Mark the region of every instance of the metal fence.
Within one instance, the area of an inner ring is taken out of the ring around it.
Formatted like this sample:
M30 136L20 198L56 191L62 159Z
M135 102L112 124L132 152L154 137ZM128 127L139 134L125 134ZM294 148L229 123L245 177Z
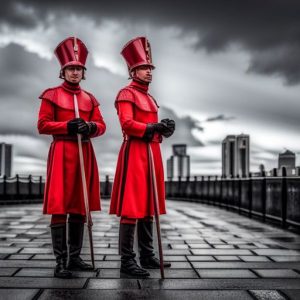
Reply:
M277 177L268 177L264 176L260 177L238 178L222 178L215 176L194 176L192 180L189 178L180 178L176 181L169 180L166 184L166 196L170 199L177 199L210 204L234 210L240 213L246 214L250 217L255 216L262 218L263 222L267 220L281 223L282 227L286 227L289 225L300 227L300 176L289 177L285 176Z
M43 201L43 197L45 185L45 179L41 176L31 176L33 175L25 176L21 176L17 175L14 177L5 177L7 176L0 177L0 205L8 204L31 203L40 203ZM110 197L112 186L112 181L110 181L109 176L106 176L104 181L100 181L100 190L102 198L106 198Z
M285 176L267 176L243 178L223 178L216 176L195 176L192 178L180 178L176 181L169 180L165 183L166 187L166 197L169 199L177 199L196 202L201 202L222 207L246 214L250 217L255 216L262 218L263 221L269 220L281 223L284 228L291 224L300 228L300 176L295 176L291 177ZM43 198L45 182L42 176L16 176L12 178L0 177L0 204L37 203L41 203ZM101 198L110 198L113 183L109 176L105 176L105 180L100 182Z

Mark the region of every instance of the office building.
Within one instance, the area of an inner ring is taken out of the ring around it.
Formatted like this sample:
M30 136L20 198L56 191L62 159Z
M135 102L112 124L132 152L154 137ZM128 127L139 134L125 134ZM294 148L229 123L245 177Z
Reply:
M222 145L222 177L237 177L238 175L241 177L249 177L250 153L250 139L249 135L240 134L242 135L229 135L223 140Z
M176 145L172 145L173 154L172 155L167 161L167 175L168 179L176 178L181 177L189 177L190 175L190 157L186 154L186 150L187 148L186 144L174 144Z
M0 176L2 176L6 175L7 177L11 177L12 175L12 146L11 144L1 143L0 146Z

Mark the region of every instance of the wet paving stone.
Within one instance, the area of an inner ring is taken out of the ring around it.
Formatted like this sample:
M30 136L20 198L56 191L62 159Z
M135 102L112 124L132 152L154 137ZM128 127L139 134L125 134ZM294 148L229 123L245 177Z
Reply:
M0 299L2 300L6 299L21 300L32 300L37 294L39 290L37 289L19 289L15 288L9 289L5 288L1 288L0 291Z
M284 280L280 279L269 279L233 278L231 279L168 279L164 280L146 279L140 280L142 289L148 288L151 289L164 289L187 290L192 290L215 289L219 290L228 289L247 290L254 289L299 289L300 279L288 279Z
M276 299L280 297L287 299L299 299L300 281L300 235L289 231L240 216L235 213L203 204L174 201L167 201L168 215L161 215L161 223L164 260L172 262L172 267L165 270L165 280L160 279L160 269L150 270L150 279L134 279L120 273L120 259L118 245L119 218L107 214L110 201L102 200L103 212L93 214L93 233L96 270L92 272L74 272L74 278L67 281L53 277L55 262L52 247L49 226L50 217L42 215L42 205L5 206L0 209L0 299L9 300L8 295L12 295L12 299L128 299L223 299ZM86 233L81 256L85 261L90 262L90 251ZM154 247L157 253L157 244L156 235L154 230Z
M278 292L279 291L267 290L250 290L250 293L258 300L271 300L269 299L276 300L285 300L287 299Z
M191 252L195 255L234 255L249 255L253 254L248 250L232 249L191 249Z
M165 277L166 279L175 278L180 278L184 279L191 278L199 278L199 276L196 271L195 271L192 269L165 269ZM160 279L161 277L160 270L156 270L158 269L154 270L148 270L150 274L150 278L155 278Z
M287 261L294 262L300 262L300 256L284 256L281 255L277 256L270 256L271 259L276 262L289 262Z
M269 278L300 278L300 274L290 269L253 269L260 277Z
M156 299L164 300L168 299L179 300L185 299L194 300L241 300L254 300L246 291L225 290L213 291L209 290L195 291L183 291L161 290L151 290L147 289L145 290L45 290L40 297L39 300L44 300L48 299L55 300L67 299L82 300L100 300L98 299L117 300L131 299L140 300L158 300Z
M44 269L34 268L24 268L20 270L13 276L20 277L54 277L54 268L49 269L43 268ZM72 274L73 274L73 278L89 278L96 277L97 272L96 271L90 272L83 272L73 271Z
M253 269L258 268L273 269L282 268L280 269L294 268L298 268L300 267L299 263L295 264L296 263L288 263L290 262L285 263L263 262L251 262L247 263L243 262L191 262L194 268L201 268L224 269Z
M216 259L212 256L187 256L188 260L191 261L216 261Z
M223 256L219 255L221 256L215 256L216 260L221 261L240 261L240 258L236 256Z
M18 269L19 268L0 268L0 276L12 276Z
M89 289L111 289L124 290L139 289L139 287L137 279L90 279L88 284L86 288Z
M291 289L289 290L281 290L281 292L285 295L291 300L299 300L300 298L300 289L294 289L296 290Z
M267 262L271 260L267 257L263 256L256 256L252 255L254 256L240 256L240 259L246 262Z
M21 249L22 248L10 247L0 247L0 253L1 255L5 254L9 254L18 253Z
M252 272L250 270L238 269L223 270L217 269L197 269L197 271L199 274L201 278L257 278L257 276Z
M86 281L86 279L70 279L66 280L57 278L49 278L29 277L0 277L0 287L7 288L29 288L27 287L36 288L83 288L84 285Z

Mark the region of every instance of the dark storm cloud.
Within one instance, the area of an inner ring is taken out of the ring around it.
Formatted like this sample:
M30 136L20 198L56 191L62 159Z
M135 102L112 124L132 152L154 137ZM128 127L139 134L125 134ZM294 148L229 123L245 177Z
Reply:
M0 15L2 22L18 26L33 26L36 22L35 16L43 22L47 13L52 13L60 18L64 18L72 13L93 18L97 23L106 18L132 23L137 22L168 26L176 26L183 29L183 35L188 31L196 33L200 39L194 49L204 48L209 52L221 51L232 45L236 45L250 52L251 57L248 71L271 75L282 76L288 84L295 84L300 82L300 2L296 0L232 0L188 1L184 2L167 0L158 2L124 1L115 3L109 2L68 0L62 1L27 1L7 1ZM22 13L21 5L33 8L34 14L26 12Z
M206 120L207 122L220 121L229 121L235 119L235 117L226 117L225 115L221 114L215 117L211 117Z
M35 15L33 10L28 10L28 7L26 10L26 1L3 1L2 3L1 1L0 20L0 25L2 24L6 24L11 25L17 27L24 27L28 28L33 27L37 24L37 19Z

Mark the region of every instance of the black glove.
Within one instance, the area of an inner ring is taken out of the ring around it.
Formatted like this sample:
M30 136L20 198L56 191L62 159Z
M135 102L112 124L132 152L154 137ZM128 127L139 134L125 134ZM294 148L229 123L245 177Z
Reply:
M148 123L144 134L143 139L148 142L150 142L153 138L155 132L162 134L163 131L168 129L167 125L161 122L159 123Z
M81 118L75 118L71 120L67 123L68 134L73 135L80 133L78 134L83 134L88 135L89 133L89 127L87 123Z
M168 119L163 119L162 118L161 123L164 123L167 127L162 133L163 136L167 138L171 136L171 134L172 136L175 130L175 121L173 120L171 120L167 118Z
M89 135L93 135L97 130L97 125L93 122L87 122L89 129Z

